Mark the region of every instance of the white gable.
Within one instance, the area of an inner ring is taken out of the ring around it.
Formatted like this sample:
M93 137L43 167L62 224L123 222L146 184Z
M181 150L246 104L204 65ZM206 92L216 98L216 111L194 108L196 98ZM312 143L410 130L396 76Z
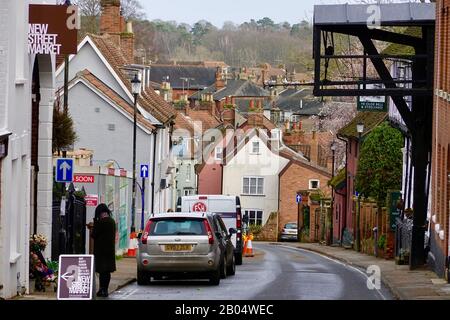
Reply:
M88 69L93 74L100 79L117 93L124 99L131 103L132 101L108 68L106 63L96 52L91 41L84 41L77 54L72 56L69 63L69 81L75 77L78 72ZM64 82L64 71L62 67L57 69L56 84L58 88L62 87Z
M227 162L227 167L236 167L241 168L246 171L247 174L262 175L277 175L287 164L289 160L276 154L276 151L271 151L261 138L255 135L240 149L234 157ZM259 152L254 154L253 143L258 143L259 147Z

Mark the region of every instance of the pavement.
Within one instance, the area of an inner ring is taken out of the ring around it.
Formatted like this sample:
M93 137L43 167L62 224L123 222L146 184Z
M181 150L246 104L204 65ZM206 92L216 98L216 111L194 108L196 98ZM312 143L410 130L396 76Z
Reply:
M402 300L450 300L450 285L444 279L440 278L433 272L425 267L421 269L414 270L410 270L408 266L395 264L394 260L389 260L378 258L349 249L338 247L327 246L315 243L291 243L287 242L281 244L318 253L343 262L346 264L365 270L370 266L376 265L380 267L381 275L381 280L384 284L391 291L395 298Z
M116 272L111 273L111 280L109 288L109 294L127 285L136 281L136 258L131 258L125 257L120 259L116 260ZM34 292L30 294L22 296L17 297L14 299L37 300L56 300L57 296L52 288L47 288L45 292ZM96 274L96 285L98 289L98 274ZM97 288L94 292L97 292ZM96 298L99 299L104 299L102 298Z

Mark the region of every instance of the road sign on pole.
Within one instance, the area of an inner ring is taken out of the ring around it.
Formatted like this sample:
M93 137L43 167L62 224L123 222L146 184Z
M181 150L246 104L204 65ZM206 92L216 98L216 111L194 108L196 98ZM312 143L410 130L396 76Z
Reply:
M73 180L73 174L74 168L73 159L61 158L56 160L56 182L61 182L65 183L74 181Z
M59 265L57 295L58 300L91 300L93 296L93 283L95 275L94 272L94 255L60 255L59 260Z
M296 200L297 204L301 203L302 201L302 196L299 194L296 195Z
M149 169L149 165L145 164L142 164L140 167L140 177L143 178L148 178Z

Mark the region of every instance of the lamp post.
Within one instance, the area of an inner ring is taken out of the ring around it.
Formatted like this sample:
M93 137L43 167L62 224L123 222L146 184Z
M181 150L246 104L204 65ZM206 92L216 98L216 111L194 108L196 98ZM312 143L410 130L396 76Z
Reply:
M355 244L356 242L355 249L356 251L360 251L360 220L361 204L360 197L361 199L361 194L362 193L358 192L358 209L356 213L356 231ZM358 142L358 150L357 155L359 159L361 145L361 141L362 135L364 131L364 123L360 122L357 124Z
M132 194L132 218L130 232L135 232L135 224L136 202L136 140L137 118L137 100L139 95L141 91L141 81L137 73L136 73L134 77L131 81L132 87L132 93L134 97L134 114L133 137L133 171Z
M335 196L334 187L332 187L332 191L331 208L330 227L330 243L332 246L333 242L333 234L334 214L334 198ZM337 146L336 141L333 141L330 148L332 152L332 179L334 178L335 172L335 152L337 148Z

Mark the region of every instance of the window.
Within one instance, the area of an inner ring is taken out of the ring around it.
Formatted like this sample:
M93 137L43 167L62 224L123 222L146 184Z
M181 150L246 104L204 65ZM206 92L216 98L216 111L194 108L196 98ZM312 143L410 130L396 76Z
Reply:
M259 143L257 140L256 142L252 142L252 153L257 154L259 154Z
M254 209L247 209L249 210L244 210L244 214L248 216L249 225L262 225L263 212L262 210Z
M315 179L313 180L309 180L309 189L319 189L320 185L320 181Z
M221 147L216 147L215 150L215 160L222 160L223 148Z
M115 124L108 124L108 130L111 131L115 131Z
M244 177L243 180L243 194L250 195L263 195L264 193L264 178L258 177Z
M193 189L184 189L184 196L188 196L193 194Z

